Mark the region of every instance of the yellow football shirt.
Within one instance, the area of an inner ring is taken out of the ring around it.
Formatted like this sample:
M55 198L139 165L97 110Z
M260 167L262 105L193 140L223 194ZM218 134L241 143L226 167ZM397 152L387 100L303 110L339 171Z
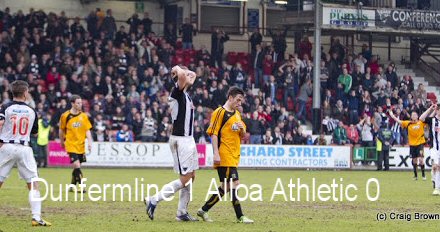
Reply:
M238 111L230 112L222 107L218 107L212 114L209 127L207 130L207 134L210 136L214 135L218 136L219 151L220 159L220 167L237 167L239 163L240 159L240 142L241 144L240 130L236 124L237 123L242 121L240 113ZM244 127L246 128L245 124L243 123Z
M412 146L419 146L417 145L425 144L424 129L425 123L421 121L417 121L416 123L412 123L411 121L402 121L402 127L404 128L408 128L408 135L409 145Z
M85 146L86 132L92 128L92 126L87 115L82 112L76 115L73 114L69 111L67 111L61 115L60 122L60 129L64 131L65 135L65 148L68 153L85 154Z

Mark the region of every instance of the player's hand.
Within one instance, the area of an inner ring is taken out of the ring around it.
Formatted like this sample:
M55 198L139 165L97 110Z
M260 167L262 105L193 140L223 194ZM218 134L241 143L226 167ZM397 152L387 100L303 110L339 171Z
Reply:
M65 146L64 142L61 142L60 144L62 148L65 148Z
M90 142L88 145L88 151L91 152L92 148L92 144Z
M239 129L242 130L244 129L244 124L241 120L240 122L237 122L236 124Z
M176 78L181 68L177 65L175 66L171 69L171 75L174 79L175 76Z
M218 153L214 153L214 165L220 165L220 157Z

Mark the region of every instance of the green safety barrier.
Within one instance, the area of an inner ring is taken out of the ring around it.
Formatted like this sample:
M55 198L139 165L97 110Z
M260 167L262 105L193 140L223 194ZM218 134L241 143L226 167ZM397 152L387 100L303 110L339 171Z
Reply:
M378 154L376 150L376 147L354 147L353 150L353 161L377 161L378 159Z

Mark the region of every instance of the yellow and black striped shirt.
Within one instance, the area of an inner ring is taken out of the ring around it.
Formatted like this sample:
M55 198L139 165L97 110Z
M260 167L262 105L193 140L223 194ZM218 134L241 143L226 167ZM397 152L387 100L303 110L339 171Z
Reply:
M210 136L214 135L218 136L219 151L220 159L220 167L237 167L239 163L240 159L240 145L241 141L240 130L236 124L242 121L240 113L238 111L230 112L222 107L218 107L213 113L211 117L209 128L207 130L207 134ZM244 123L242 124L246 127Z

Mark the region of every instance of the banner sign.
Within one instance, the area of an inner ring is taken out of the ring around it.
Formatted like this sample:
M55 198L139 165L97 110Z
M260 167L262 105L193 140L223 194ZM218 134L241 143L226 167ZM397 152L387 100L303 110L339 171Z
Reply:
M173 167L174 165L173 159L169 145L166 143L131 143L109 142L94 142L90 153L86 155L87 162L82 165L87 166L123 167ZM70 166L70 161L67 154L58 142L50 142L48 146L48 166ZM206 152L210 150L212 154L212 149L207 149L206 144L198 144L197 148L199 159L199 166L204 168L208 159Z
M351 146L295 146L251 145L241 145L241 154L239 167L253 167L276 168L334 168L349 169L351 166Z
M64 149L59 142L51 141L50 141L48 145L48 166L59 166L57 167L64 166L70 166L70 160L68 155Z
M390 27L396 29L408 29L431 30L440 30L440 12L426 11L418 11L403 9L393 10L395 9L377 9L376 12L376 25L380 27Z
M409 154L409 147L393 147L390 151L390 159L389 161L390 165L390 169L405 169L412 170L412 159ZM430 170L432 165L432 161L430 157L430 150L427 146L424 149L424 153L425 169Z
M363 10L348 8L323 7L323 25L332 25L346 27L375 27L375 10Z

